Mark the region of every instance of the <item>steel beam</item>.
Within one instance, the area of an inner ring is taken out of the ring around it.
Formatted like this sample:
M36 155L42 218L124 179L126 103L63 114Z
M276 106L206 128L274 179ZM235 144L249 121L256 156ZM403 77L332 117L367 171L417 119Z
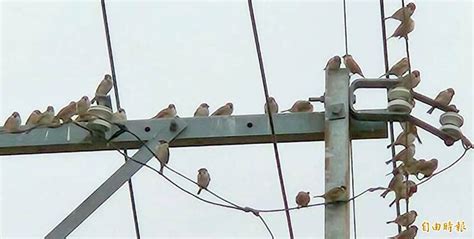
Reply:
M111 196L140 169L142 165L129 159L113 174L74 210L44 238L51 239L64 238L70 234L74 230ZM177 126L174 131L171 131L169 127L164 127L157 129L158 134L155 134L152 139L147 144L151 149L156 147L162 139L170 142L186 128L186 124L181 120L176 120ZM133 156L134 159L142 163L146 164L154 155L143 145Z
M222 117L209 117L179 118L188 125L186 131L179 135L170 146L175 147L221 145L271 143L271 137L268 122L268 117L263 114L258 115L245 115ZM58 128L38 128L27 134L0 134L0 155L36 154L41 153L77 152L84 151L114 150L104 142L92 142L89 136L89 132L73 124L68 124ZM274 116L275 128L279 142L324 141L324 112L316 112L314 113L302 113L278 114ZM353 139L363 139L386 138L387 134L386 122L375 122L351 120L351 134ZM145 141L150 140L157 134L158 130L169 126L172 119L160 119L156 120L131 120L125 123L127 127ZM125 133L112 141L117 145L123 148L136 149L142 145L132 135ZM109 137L118 129L114 126L105 136Z
M346 186L348 196L350 192L349 181L349 144L351 139L349 129L350 123L349 100L349 72L345 69L335 71L331 70L326 70L325 95L325 190L326 192L335 187ZM350 233L350 215L349 211L350 207L350 203L338 203L325 205L325 239L349 239Z

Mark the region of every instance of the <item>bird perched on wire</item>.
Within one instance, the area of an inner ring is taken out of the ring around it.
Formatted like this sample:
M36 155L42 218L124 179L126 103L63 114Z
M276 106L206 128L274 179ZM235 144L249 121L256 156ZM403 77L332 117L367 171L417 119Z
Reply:
M407 147L415 141L415 135L409 132L401 132L397 137L397 138L393 143L388 145L387 148L389 148L393 146L402 145L406 147Z
M169 143L164 140L159 140L159 144L156 145L154 149L155 156L159 162L160 164L160 168L159 172L162 173L163 173L164 166L169 162L169 157L170 153L169 152Z
M401 151L397 154L391 159L385 162L388 166L389 163L396 161L394 162L400 161L407 162L411 160L413 160L413 158L415 154L415 146L416 145L412 144L407 147Z
M455 92L453 88L449 88L445 90L440 92L436 97L434 100L440 104L448 106L452 99L455 93ZM435 107L432 107L431 109L426 112L430 114L435 110Z
M274 114L278 113L279 107L275 99L273 98L275 97L270 97L268 98L270 111L273 115ZM265 103L264 106L264 110L265 114L268 112L267 107L267 103Z
M384 198L388 195L389 192L394 191L398 188L400 188L402 183L403 183L403 175L399 173L396 173L392 178L388 186L385 190L380 196Z
M394 175L400 174L407 175L417 175L418 173L417 164L418 160L414 159L407 161L402 164L396 168L392 170L393 171L385 176L387 176L391 174L391 173Z
M295 102L291 108L283 111L281 111L281 113L286 112L290 112L294 113L299 112L313 112L314 107L313 106L310 101L304 100L299 100Z
M39 119L41 115L41 111L37 110L34 110L30 115L27 120L25 125L28 126L36 125L37 124Z
M77 110L77 106L75 101L71 101L68 105L64 107L57 113L56 117L61 120L64 122L62 123L67 123L72 121L71 117L72 117L76 114Z
M407 229L401 232L397 235L392 237L389 237L389 239L414 239L417 234L418 229L417 226L413 226L415 225L411 226Z
M398 77L400 77L404 75L405 73L409 71L409 62L407 57L404 57L392 66L389 70L389 71L379 77L380 78L389 75L394 75Z
M324 70L336 70L340 69L341 62L341 58L339 56L335 56L331 58L330 58L325 67Z
M194 114L194 118L195 117L205 116L205 117L209 116L209 105L207 103L203 103L199 105Z
M167 118L171 118L175 117L177 113L176 108L174 104L169 104L167 108L163 109L155 115L152 119Z
M416 6L415 4L411 2L412 3L408 3L406 6L399 9L391 16L390 17L386 17L385 20L389 19L393 19L397 20L402 21L407 18L412 16L416 8Z
M211 116L228 116L232 114L233 112L233 104L229 102L230 103L227 103L223 106L222 106L216 110L216 111L211 114Z
M400 124L402 128L404 131L408 131L408 133L410 133L414 135L420 144L422 144L421 138L419 136L417 132L417 128L416 125L408 121L406 122L400 122ZM408 129L407 127L408 125Z
M394 223L404 227L407 227L411 225L415 222L417 216L417 212L414 210L412 210L410 211L398 216L397 218L391 221L386 222L387 224Z
M197 181L197 183L199 187L199 189L197 193L199 195L202 189L207 189L207 188L209 184L211 179L207 169L206 168L202 168L198 170Z
M435 159L427 160L429 161L424 160L420 160L416 163L415 168L416 166L416 173L419 174L423 174L425 176L422 178L418 180L421 180L427 178L433 175L434 171L437 169L438 165L438 160L434 158ZM417 176L418 179L418 174Z
M402 78L403 83L402 83L406 88L411 89L415 88L421 81L420 73L418 70L414 70L409 74L407 75Z
M310 201L310 192L308 192L300 191L297 195L295 199L296 203L298 206L298 208L305 207L307 207Z
M413 20L410 18L409 18L405 20L401 22L401 23L396 29L392 35L386 40L388 40L391 38L395 37L408 39L408 34L412 32L414 30L415 24L414 20Z
M354 74L358 74L363 77L365 77L364 76L361 69L357 63L353 58L351 55L348 54L343 56L344 63L346 67L349 71L350 73Z
M326 202L343 201L347 200L347 191L345 186L339 186L331 189L324 194L317 196L312 197L314 198L321 197L325 199Z
M95 97L91 100L91 103L93 103L98 100L96 99L100 97L105 97L111 90L113 86L113 81L111 75L107 74L105 74L103 79L98 86L95 93Z
M13 112L8 118L5 122L3 127L2 130L3 132L10 133L20 132L19 128L21 124L21 118L19 113L17 112Z
M111 118L111 122L116 123L122 123L126 121L127 121L127 117L126 112L123 108L119 108L118 111L113 113Z
M405 181L393 190L395 193L395 198L389 205L390 208L394 203L398 202L402 199L406 199L410 198L413 194L417 192L417 184L410 180L406 181Z

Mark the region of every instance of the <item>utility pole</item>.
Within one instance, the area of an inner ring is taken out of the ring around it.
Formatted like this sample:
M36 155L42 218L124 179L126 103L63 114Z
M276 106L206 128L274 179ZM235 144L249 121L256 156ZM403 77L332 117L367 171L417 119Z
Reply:
M349 91L349 82L350 78L346 69L336 70L327 70L325 80L325 95L324 99L325 109L325 192L335 187L346 186L348 196L350 191L349 182L349 149L351 138L350 134ZM348 239L350 235L350 203L337 203L325 205L325 239Z

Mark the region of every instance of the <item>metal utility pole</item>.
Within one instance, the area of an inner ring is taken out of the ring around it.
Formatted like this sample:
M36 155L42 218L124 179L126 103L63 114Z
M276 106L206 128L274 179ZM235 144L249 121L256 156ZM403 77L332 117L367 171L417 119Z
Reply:
M350 191L349 182L349 144L351 140L349 126L350 122L349 105L349 75L347 70L342 69L337 71L330 70L326 71L325 86L325 181L325 192L335 187L346 186L348 196ZM325 239L348 239L350 235L350 203L337 203L325 206Z

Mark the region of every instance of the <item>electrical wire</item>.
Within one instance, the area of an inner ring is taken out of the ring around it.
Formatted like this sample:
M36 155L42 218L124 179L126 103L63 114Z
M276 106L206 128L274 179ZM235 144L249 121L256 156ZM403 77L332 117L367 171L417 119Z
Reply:
M381 25L382 38L384 57L384 62L385 72L388 72L389 70L388 54L387 39L386 31L385 16L384 0L380 0L379 3L380 7ZM394 125L393 121L389 121L389 126L391 146L391 153L393 159L396 156L395 147L393 144L395 140L394 131ZM396 205L396 211L397 217L401 215L400 207L400 203L397 201L395 205ZM396 167L396 162L394 161L393 160L392 165L393 171ZM398 231L399 233L403 230L402 229L400 225L398 225ZM389 75L386 75L387 80L389 79Z
M281 166L275 130L272 114L270 109L269 94L266 79L264 67L263 59L261 51L255 17L253 7L252 0L248 0L248 5L249 13L251 20L252 27L259 64L262 82L263 86L269 121L272 138L273 147L275 156L276 165L278 173L281 191L285 209L288 209L288 203ZM293 239L294 237L291 220L290 214L288 210L285 210L286 219L290 238Z
M111 70L112 77L115 96L116 106L117 110L121 108L119 93L116 76L115 69L111 40L109 28L108 24L108 20L105 3L105 0L101 0L101 5L103 20L105 31L109 59ZM136 206L133 186L132 179L129 179L128 182L129 192L133 218L136 237L138 239L140 239L140 233L138 219L137 210ZM126 149L124 150L125 155L129 155ZM127 157L123 158L126 162Z

